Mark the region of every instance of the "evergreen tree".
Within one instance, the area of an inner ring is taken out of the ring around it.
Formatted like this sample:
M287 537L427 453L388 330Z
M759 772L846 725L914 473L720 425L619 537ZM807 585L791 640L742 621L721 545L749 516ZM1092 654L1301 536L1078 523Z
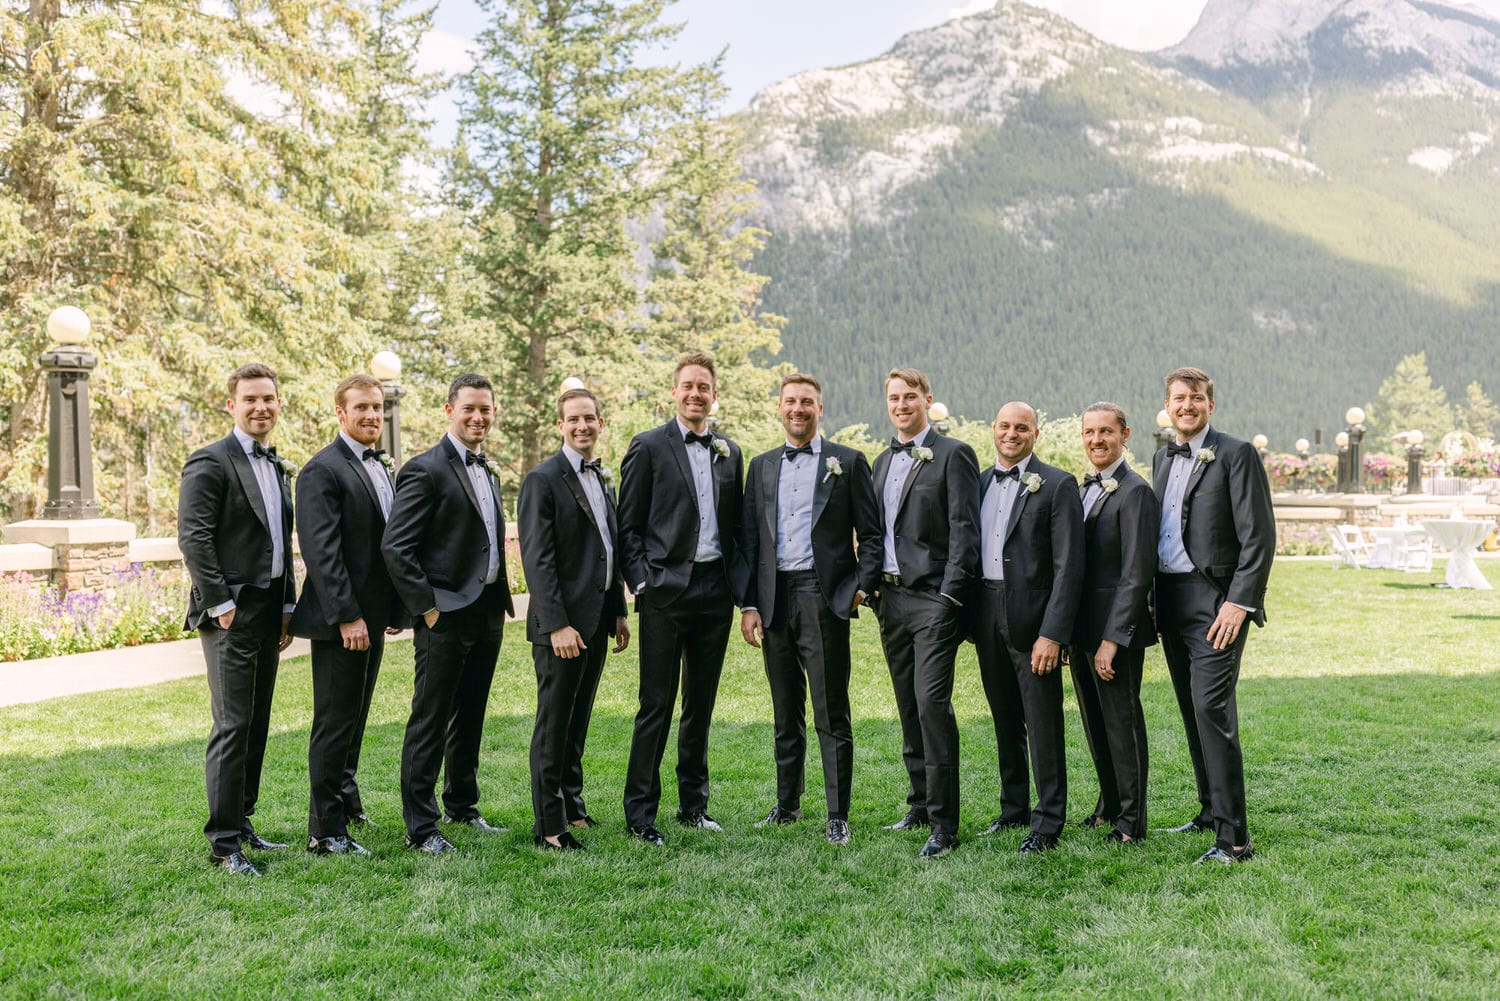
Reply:
M1500 408L1485 393L1480 383L1476 381L1469 383L1466 390L1466 403L1459 409L1458 427L1481 439L1493 439L1500 428Z
M1385 438L1412 429L1421 430L1429 440L1435 440L1454 428L1454 413L1448 402L1445 388L1434 385L1428 371L1425 352L1402 357L1393 374L1383 382L1379 391L1379 401L1371 410L1367 422L1374 437Z

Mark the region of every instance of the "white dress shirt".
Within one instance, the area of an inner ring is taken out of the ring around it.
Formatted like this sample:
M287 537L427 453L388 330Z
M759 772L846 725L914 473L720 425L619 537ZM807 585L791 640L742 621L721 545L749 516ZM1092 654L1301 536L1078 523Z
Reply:
M1162 502L1158 549L1160 571L1167 573L1191 573L1195 567L1186 551L1182 531L1182 512L1187 484L1208 431L1206 426L1187 442L1191 451L1191 456L1173 456L1169 459L1170 471Z
M274 460L267 457L254 457L255 440L236 426L233 430L234 437L243 450L255 476L266 513L272 544L272 563L270 579L273 583L283 575L286 555L284 551L282 530L283 519L282 500L279 479L280 473ZM237 607L236 602L230 599L207 610L209 616L216 618ZM283 613L289 613L295 609L295 604L283 604Z
M606 554L606 581L613 580L613 542L609 532L607 505L604 488L600 474L592 468L586 475L582 470L583 456L569 445L563 444L562 450L565 457L578 477L591 511Z
M999 461L982 475L993 478L993 470L1018 469L1018 476L999 482L985 490L981 507L981 540L982 574L986 580L999 581L1004 580L1003 554L1006 532L1015 503L1023 487L1020 481L1025 475L1031 457L1029 454L1013 467L1007 467Z
M712 464L715 458L712 448L686 442L686 436L692 431L678 419L679 432L683 437L694 482L694 494L699 517L699 530L694 562L701 563L711 562L722 558L714 497Z
M900 570L895 548L895 528L901 498L906 480L911 474L917 460L906 451L892 453L882 493L885 526L883 542L884 560L883 568L886 573L899 574ZM904 444L908 440L919 446L923 445L933 431L929 425L912 439L899 439Z
M787 571L809 570L814 567L812 541L814 494L818 483L817 474L820 467L822 437L817 434L809 444L813 450L812 455L800 454L789 460L783 454L778 484L776 553L778 570ZM795 447L788 443L785 448Z
M339 436L343 442L352 452L360 464L370 482L378 501L384 519L388 520L393 500L393 491L388 470L379 460L373 457L367 459L363 457L365 451L374 446L365 446L341 430Z
M484 581L486 585L494 583L498 580L501 550L497 533L496 504L492 476L486 465L467 464L466 453L479 451L467 446L450 431L446 437L457 451L461 460L465 461L465 470L473 487L489 542L489 560Z

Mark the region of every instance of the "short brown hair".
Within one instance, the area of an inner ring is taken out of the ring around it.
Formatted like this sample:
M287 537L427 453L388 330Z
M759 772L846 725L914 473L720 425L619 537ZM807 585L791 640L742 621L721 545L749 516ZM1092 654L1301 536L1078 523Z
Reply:
M716 386L717 379L716 366L712 356L702 352L689 352L679 356L676 362L673 375L674 385L684 367L697 366L706 369L710 374L711 379Z
M1165 387L1169 396L1172 383L1182 382L1195 390L1202 388L1209 401L1214 401L1214 381L1205 371L1192 367L1180 367L1169 373L1165 378Z
M381 391L383 398L384 390L382 384L372 376L365 374L360 373L347 376L336 385L334 392L334 400L336 407L342 409L346 404L347 393L352 389L376 389Z
M1105 412L1111 414L1118 424L1121 430L1129 430L1129 427L1126 414L1123 408L1113 402L1099 401L1087 406L1084 411L1084 415L1093 412Z
M450 385L446 403L450 406L454 403L460 390L467 388L489 391L493 402L494 393L493 386L490 380L484 376L476 373L464 373L455 378Z
M778 394L788 385L799 384L809 385L817 392L820 398L822 392L821 385L815 377L806 373L797 372L785 375L781 378Z
M559 396L556 407L559 421L564 417L564 404L571 399L582 398L590 399L593 403L596 417L602 418L602 405L598 397L589 389L581 387L575 387L565 391Z
M895 379L900 379L908 385L919 390L924 395L931 395L931 384L926 374L916 368L892 368L885 379L884 386L888 388L889 382Z
M242 381L252 379L271 379L279 395L279 379L274 369L262 363L247 363L234 370L229 376L227 382L228 398L235 398L238 384Z

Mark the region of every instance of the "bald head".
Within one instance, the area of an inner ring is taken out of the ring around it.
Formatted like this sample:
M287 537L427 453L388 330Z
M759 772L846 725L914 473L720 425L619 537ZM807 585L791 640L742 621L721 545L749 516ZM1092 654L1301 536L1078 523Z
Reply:
M1002 466L1010 468L1033 453L1039 434L1039 421L1036 409L1024 402L1014 401L1005 404L1000 410L992 428L997 455Z

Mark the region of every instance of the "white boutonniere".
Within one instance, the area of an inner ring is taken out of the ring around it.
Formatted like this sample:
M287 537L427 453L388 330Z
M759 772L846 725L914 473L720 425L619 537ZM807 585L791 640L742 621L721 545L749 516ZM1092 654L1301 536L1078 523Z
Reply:
M825 461L825 466L826 472L821 481L826 483L830 476L843 476L843 470L840 462L836 457L830 456Z
M711 444L711 448L716 458L727 458L730 454L730 449L727 442L720 438L714 437Z
M610 468L601 466L598 470L598 474L602 483L607 487L613 486L614 474Z
M930 448L923 446L914 446L911 451L911 455L916 461L925 462L929 462L933 460L933 452Z
M1103 490L1106 494L1110 494L1116 491L1119 485L1116 479L1112 478L1104 478L1100 484Z
M1039 474L1033 472L1026 475L1024 483L1028 493L1036 493L1043 484L1043 480Z
M394 471L395 464L393 458L387 453L383 452L376 457L381 465L388 471Z
M296 474L298 467L283 457L276 456L274 460L277 466L286 477L290 479Z
M1215 454L1211 447L1203 447L1198 450L1196 457L1198 461L1206 464L1215 461Z

